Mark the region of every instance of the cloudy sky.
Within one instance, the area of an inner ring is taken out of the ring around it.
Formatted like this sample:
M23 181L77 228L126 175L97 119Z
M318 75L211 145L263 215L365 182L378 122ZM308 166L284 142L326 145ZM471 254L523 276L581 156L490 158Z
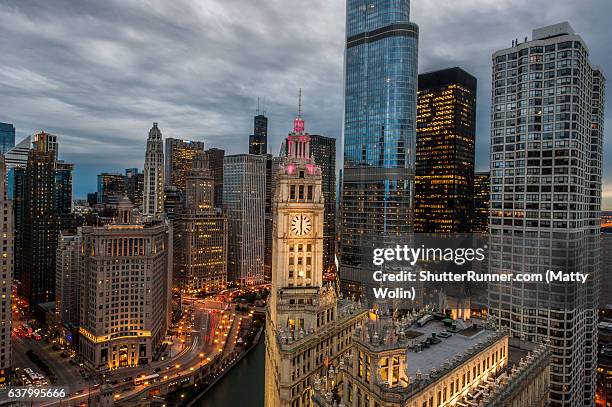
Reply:
M345 2L341 0L170 0L55 1L1 0L0 9L0 121L14 123L18 140L40 129L59 135L61 157L76 164L75 194L78 198L95 189L95 174L104 171L120 171L128 167L142 167L146 137L152 122L157 120L165 137L204 140L207 147L224 147L229 154L245 152L258 97L266 98L266 108L270 121L270 150L276 154L297 110L297 88L303 88L304 114L308 131L340 138L342 126L342 82ZM459 65L477 77L479 82L478 103L477 168L488 169L490 86L490 56L494 50L511 46L512 39L530 36L532 28L568 20L589 45L592 61L602 66L608 78L612 78L612 47L609 17L612 13L612 1L602 0L412 0L412 18L420 27L419 66L421 72ZM606 141L604 207L612 210L612 146L610 142L612 107L608 102Z

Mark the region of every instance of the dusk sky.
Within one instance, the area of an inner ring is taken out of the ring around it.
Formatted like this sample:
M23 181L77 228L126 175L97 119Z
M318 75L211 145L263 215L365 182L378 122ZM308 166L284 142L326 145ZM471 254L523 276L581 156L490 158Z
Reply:
M120 172L129 167L143 167L146 137L152 122L157 121L164 137L203 140L206 147L223 147L227 154L246 153L258 96L265 99L270 123L269 152L276 155L296 113L298 87L303 89L303 110L307 131L338 138L341 158L343 69L345 2L340 0L296 0L51 1L3 0L0 4L0 121L15 124L18 141L40 129L58 135L60 158L75 163L75 197L80 198L95 190L97 172ZM419 63L420 73L458 65L478 78L477 170L488 170L490 123L491 53L510 46L513 39L531 38L531 29L568 20L589 46L592 63L601 65L608 78L612 78L612 45L609 34L610 0L412 0L412 20L420 26ZM611 107L608 97L604 165L604 209L612 210L612 180Z

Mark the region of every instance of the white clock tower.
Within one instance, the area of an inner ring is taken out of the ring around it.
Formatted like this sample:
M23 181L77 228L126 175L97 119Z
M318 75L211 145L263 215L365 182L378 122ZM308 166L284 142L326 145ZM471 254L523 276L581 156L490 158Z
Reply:
M265 405L269 407L286 406L299 407L311 405L311 392L314 375L326 372L350 346L352 334L359 320L365 313L356 303L338 298L334 287L329 283L323 283L323 247L324 203L321 171L310 154L310 135L304 131L304 122L299 114L287 139L288 153L276 175L273 213L272 286L266 312L266 374Z

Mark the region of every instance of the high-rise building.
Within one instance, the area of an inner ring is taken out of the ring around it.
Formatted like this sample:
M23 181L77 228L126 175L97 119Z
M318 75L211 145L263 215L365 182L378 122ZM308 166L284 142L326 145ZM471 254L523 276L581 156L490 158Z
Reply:
M55 301L56 254L59 231L70 225L72 205L72 165L57 160L57 137L43 132L34 135L33 148L30 152L26 169L18 172L18 180L15 184L15 223L20 226L16 231L15 250L19 257L14 264L20 268L19 273L20 283L18 287L19 291L29 302L30 308L39 303Z
M165 186L175 186L179 191L184 192L186 183L186 177L191 168L194 157L201 151L204 151L204 143L200 141L193 141L170 138L165 139Z
M471 220L472 224L471 228L473 233L487 233L488 231L489 208L490 202L489 195L490 197L490 171L484 172L476 172L474 175L474 202L473 206L474 208L472 218Z
M98 204L116 205L125 194L126 188L126 179L124 175L116 173L102 173L97 175L97 196Z
M239 154L224 157L223 205L229 220L228 279L243 284L262 284L264 280L265 219L266 156Z
M17 168L26 169L28 157L32 145L30 136L28 136L11 149L5 154L5 161L7 172L7 195L9 199L15 199L14 193L15 187L15 173Z
M99 371L118 368L151 364L156 348L161 344L169 324L171 311L172 230L164 220L144 224L133 218L133 206L125 196L118 206L118 215L115 223L99 227L86 226L81 228L81 236L83 247L80 311L79 346L81 356L88 366Z
M495 52L492 57L493 69L491 149L490 259L491 273L515 273L534 272L545 273L547 269L560 270L565 274L577 272L588 274L590 278L583 284L571 284L560 282L530 284L514 281L489 286L490 315L514 337L534 342L549 341L553 352L550 382L550 406L592 406L595 394L597 298L600 261L599 255L601 192L601 150L603 135L603 107L605 80L601 71L590 63L587 44L566 22L534 30L530 41L513 41L512 46Z
M158 123L153 123L153 127L150 129L147 144L145 157L144 170L143 210L144 215L150 217L156 217L162 214L164 210L164 156L162 134L158 127Z
M59 238L57 251L55 300L56 312L60 322L65 326L70 327L78 327L80 319L80 288L82 255L81 250L82 246L81 235L77 233L73 233L66 231L62 231Z
M249 154L259 155L263 155L267 154L267 146L268 124L268 118L263 114L257 114L254 118L254 134L249 136Z
M380 245L380 240L401 236L412 231L413 189L414 185L417 88L418 27L410 21L410 0L386 1L347 0L346 14L344 161L342 199L342 221L340 247L340 275L344 291L362 294L363 284L371 273L370 253L373 244Z
M333 271L335 267L336 241L336 215L337 211L336 206L336 139L320 135L310 135L310 150L315 161L321 170L322 178L322 188L325 206L324 215L323 266L325 272Z
M130 200L133 204L135 208L139 208L142 210L143 201L144 179L144 174L140 172L137 168L125 169L125 194Z
M15 128L12 124L8 123L4 123L0 122L0 154L4 155L9 151L15 146Z
M456 67L419 75L417 114L416 169L414 206L414 231L424 233L466 233L470 231L473 205L476 116L476 78L460 68Z
M8 380L12 361L11 337L12 331L12 295L13 273L13 237L14 233L13 222L14 222L13 213L12 202L7 199L5 178L6 180L6 170L4 157L0 154L0 207L3 211L4 215L1 219L0 224L0 232L3 236L2 247L2 264L0 264L0 275L2 279L0 287L1 294L0 297L0 387L4 387Z
M349 351L352 334L367 312L359 304L338 297L335 286L323 282L323 269L325 209L321 170L311 158L310 149L310 136L304 132L304 121L299 117L294 120L294 130L288 137L288 154L278 169L274 199L273 260L272 285L266 313L265 407L310 406L314 380L317 374L324 376L328 370L339 366L339 360Z
M215 148L209 148L206 152L209 168L213 177L214 181L214 207L219 208L223 208L223 172L225 151L221 149Z
M173 270L174 286L184 288L189 291L196 290L208 292L217 291L225 288L227 283L228 227L228 221L219 208L214 208L214 180L208 168L207 154L200 152L194 159L192 170L187 174L185 208L184 212L178 216L173 224L174 247Z

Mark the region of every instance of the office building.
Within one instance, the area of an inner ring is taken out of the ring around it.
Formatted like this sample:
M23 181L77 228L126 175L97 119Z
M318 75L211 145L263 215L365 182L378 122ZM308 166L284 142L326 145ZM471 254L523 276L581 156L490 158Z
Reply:
M184 192L186 183L186 178L187 174L191 169L192 161L197 153L204 150L204 143L199 141L193 141L170 138L165 139L165 187L172 186L176 187L179 191Z
M325 207L324 216L324 255L323 262L324 272L335 271L336 237L336 165L336 139L320 135L310 135L310 150L315 161L321 170L322 178L322 184Z
M9 199L15 199L14 193L15 189L15 173L17 168L25 169L26 167L30 149L31 149L31 137L29 136L22 140L5 154L5 163L7 171L7 195Z
M490 314L498 324L508 328L510 336L533 342L550 341L552 352L550 406L592 406L595 394L597 294L599 290L600 258L601 160L602 152L605 78L600 70L590 63L588 46L567 22L533 30L532 39L521 42L514 40L511 47L497 51L492 55L493 71L491 149L490 257L491 272L517 273L534 272L545 273L547 269L561 270L566 274L578 272L588 274L590 278L583 284L571 284L560 282L525 284L517 282L490 284L489 293Z
M263 112L263 114L257 114L254 118L254 133L249 136L249 154L260 155L266 155L267 153L268 119Z
M3 238L1 247L2 251L2 262L0 265L0 275L2 279L0 289L0 387L4 387L9 377L9 373L12 366L12 350L11 346L12 324L12 295L13 273L13 238L14 234L13 221L14 221L12 203L7 197L6 184L4 180L6 179L6 169L4 161L4 157L0 155L0 205L4 214L0 223L0 232Z
M228 243L228 221L219 208L214 208L214 178L208 168L207 154L200 152L194 159L192 170L187 174L185 211L177 217L173 225L174 245L174 267L173 272L174 286L183 288L188 291L197 291L212 292L226 289L227 279Z
M344 291L362 294L363 284L372 273L370 257L372 245L380 246L384 240L403 237L414 229L412 219L415 164L415 149L416 127L418 27L410 21L410 1L382 1L348 0L346 8L345 94L344 133L344 164L342 198L342 222L340 244L340 276Z
M19 169L15 187L15 224L19 225L15 238L15 252L19 257L15 263L19 268L19 279L18 292L27 299L31 308L40 303L55 301L56 252L58 243L59 231L71 225L72 216L72 174L73 166L57 159L57 136L42 132L34 135L33 148L30 152L26 169Z
M55 304L58 321L67 327L78 327L80 319L80 285L79 283L81 279L82 243L80 234L67 231L61 231L58 242L56 272Z
M9 151L15 146L15 128L12 124L8 123L4 123L0 122L0 154L4 155Z
M488 328L471 324L462 329L445 325L441 320L433 320L422 325L418 322L428 314L408 315L402 318L393 318L390 314L377 312L376 318L366 319L353 336L351 353L343 359L338 369L330 369L314 379L314 390L313 405L320 407L331 407L337 405L353 406L432 407L468 406L509 407L546 407L550 364L550 351L541 345L523 349L510 347L507 335Z
M476 78L460 68L456 67L419 75L417 114L416 170L414 209L414 231L421 233L466 233L470 231L473 206L476 117L476 95L477 83Z
M489 197L490 193L490 171L484 172L476 172L474 175L474 198L472 219L471 220L472 224L471 228L473 233L488 233L489 207L490 201Z
M223 205L229 221L228 279L243 285L260 284L264 281L265 220L265 193L266 157L257 155L242 154L238 155L225 156L224 161L223 180Z
M125 169L125 194L130 200L133 204L135 208L139 208L142 212L143 199L144 185L144 174L140 172L137 168Z
M146 365L151 363L156 350L161 344L169 324L170 316L172 255L172 230L164 220L151 223L141 223L133 217L133 206L125 196L118 205L118 216L114 223L99 227L86 226L81 228L81 236L83 247L83 276L81 282L81 304L79 338L80 355L89 367L99 372L117 368Z
M126 188L126 179L123 174L113 173L102 173L97 176L97 204L116 205L125 194Z
M321 375L339 364L339 360L350 350L352 334L366 313L360 304L337 296L335 287L323 282L323 269L325 209L321 170L311 158L310 149L310 136L304 132L304 121L299 116L294 122L294 130L288 137L288 154L278 169L274 199L273 260L272 285L266 309L265 407L291 407L310 406L315 375Z
M165 186L164 189L164 212L169 220L173 220L183 211L184 199L184 191L181 191L178 187L174 186Z
M150 129L147 143L144 167L143 211L144 215L150 217L158 217L164 212L164 157L162 135L157 123L153 123L153 127Z
M214 203L214 207L219 208L223 208L223 166L225 151L221 149L215 148L211 148L206 151L208 161L208 165L214 180L214 195L215 199Z

